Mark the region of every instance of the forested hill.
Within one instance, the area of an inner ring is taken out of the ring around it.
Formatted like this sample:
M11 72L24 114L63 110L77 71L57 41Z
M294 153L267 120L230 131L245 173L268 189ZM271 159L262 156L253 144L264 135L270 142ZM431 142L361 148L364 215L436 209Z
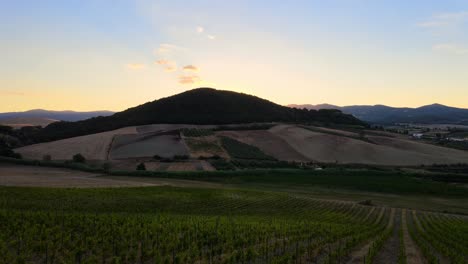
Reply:
M314 110L298 109L282 106L261 98L246 94L207 88L199 88L151 102L105 117L98 117L76 122L59 122L53 123L41 130L36 136L36 141L49 141L111 130L123 127L141 125L164 123L173 124L232 124L262 122L315 122L357 125L365 125L365 123L350 115L344 114L338 110Z

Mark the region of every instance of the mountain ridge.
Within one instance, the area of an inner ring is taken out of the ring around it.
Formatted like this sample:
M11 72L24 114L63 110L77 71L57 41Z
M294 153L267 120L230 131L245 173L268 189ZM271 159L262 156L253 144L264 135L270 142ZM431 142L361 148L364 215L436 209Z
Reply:
M381 124L408 123L437 124L468 124L468 109L452 107L437 103L431 104L413 108L411 107L393 107L379 104L373 105L361 105L339 106L328 104L310 105L312 104L294 105L287 105L290 107L294 107L312 109L327 109L325 107L330 107L330 109L336 109L340 110L344 113L350 114L364 121L372 123Z
M101 116L108 116L114 114L114 112L105 110L89 111L58 110L33 109L25 111L11 112L0 113L0 123L2 123L2 120L14 118L40 118L57 120L62 121L78 121L94 117Z

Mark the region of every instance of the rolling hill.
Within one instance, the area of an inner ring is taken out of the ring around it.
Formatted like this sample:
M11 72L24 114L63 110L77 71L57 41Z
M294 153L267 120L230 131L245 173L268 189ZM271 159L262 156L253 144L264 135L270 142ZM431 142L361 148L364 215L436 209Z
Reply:
M288 105L291 107L311 109L338 109L347 114L351 114L361 120L372 123L379 124L409 123L432 124L451 124L468 125L468 109L458 108L437 104L428 105L416 108L402 107L404 108L391 107L383 105L362 105L346 106L342 107L328 104L313 105L309 105Z
M16 128L18 128L30 126L39 126L44 127L54 122L60 121L58 120L48 118L36 117L10 117L12 118L8 118L0 119L0 125L8 126Z
M8 120L21 119L29 119L46 120L48 119L56 121L78 121L88 119L93 117L102 116L108 116L114 113L110 111L93 111L87 112L65 111L55 111L39 109L35 109L22 112L14 112L0 113L0 123L8 123Z
M37 142L49 141L96 133L103 132L130 126L137 126L153 124L195 124L199 125L218 124L233 124L263 122L315 122L356 125L367 125L353 116L334 110L303 110L282 106L261 98L246 94L207 88L199 88L151 102L105 117L98 117L76 122L59 122L53 123L38 132L35 138Z

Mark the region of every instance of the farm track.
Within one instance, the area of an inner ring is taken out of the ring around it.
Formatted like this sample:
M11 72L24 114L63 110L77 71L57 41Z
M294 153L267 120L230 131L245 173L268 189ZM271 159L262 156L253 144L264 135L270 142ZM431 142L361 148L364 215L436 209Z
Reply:
M407 209L403 209L402 212L402 220L401 222L403 230L403 238L405 249L406 255L405 253L406 263L409 264L423 264L427 263L418 247L410 236L408 229L407 213Z
M350 259L347 263L349 264L362 263L366 261L366 258L369 251L374 242L376 237L373 237L370 242L369 242L360 248L350 254ZM390 210L390 215L389 215L387 227L384 229L387 230L392 229L394 224L395 213L396 209L392 208L393 209L388 209L386 210Z
M386 240L381 250L377 254L374 259L373 263L383 264L387 264L398 263L399 254L394 254L399 252L400 246L399 231L401 227L401 213L402 215L401 209L396 209L395 217L394 215L393 219L393 223L391 236Z

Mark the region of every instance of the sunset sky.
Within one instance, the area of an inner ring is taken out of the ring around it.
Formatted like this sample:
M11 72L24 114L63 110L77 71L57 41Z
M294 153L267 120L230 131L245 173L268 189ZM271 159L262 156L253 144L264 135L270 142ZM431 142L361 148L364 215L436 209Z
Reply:
M248 93L282 104L309 104L328 103L340 105L365 104L384 104L394 106L419 106L436 102L468 109L468 0L339 0L321 1L307 0L277 1L273 0L137 1L106 0L46 1L0 0L0 112L17 111L39 108L55 110L121 110L150 101L198 87L209 87Z

